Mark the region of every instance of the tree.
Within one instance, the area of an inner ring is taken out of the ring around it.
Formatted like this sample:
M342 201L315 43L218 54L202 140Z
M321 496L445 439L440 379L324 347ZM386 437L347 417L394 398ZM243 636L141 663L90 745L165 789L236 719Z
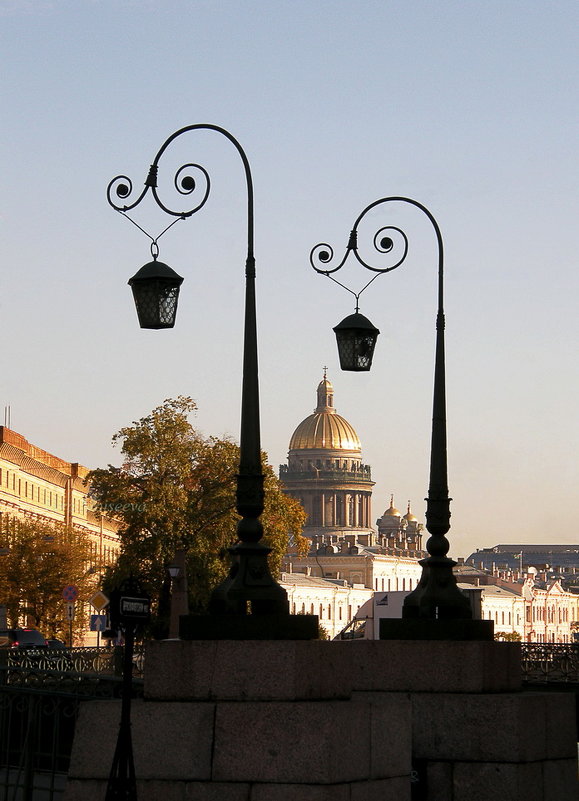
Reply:
M57 522L53 523L13 517L4 522L0 540L3 548L7 551L0 559L0 598L6 607L9 625L16 627L23 624L32 625L46 635L68 640L69 623L65 616L65 603L62 593L65 586L76 585L80 599L87 600L94 591L96 582L95 576L87 570L90 558L90 544L88 535L84 532ZM72 635L79 634L86 626L83 603L77 603Z
M105 577L105 586L111 586L132 573L139 577L152 597L154 611L163 619L169 589L166 567L172 560L177 549L186 550L190 609L197 614L205 611L213 588L224 579L229 568L228 548L236 542L236 525L238 518L235 508L236 475L239 461L239 446L229 438L205 437L194 429L187 417L196 410L196 403L188 396L165 401L148 415L119 430L113 437L113 444L120 444L124 461L120 468L112 466L92 471L87 480L90 484L90 493L104 511L121 517L121 553L118 563ZM273 549L270 558L272 573L277 574L290 536L305 549L307 540L301 534L306 514L299 503L283 493L280 483L263 456L265 481L264 542Z
M500 641L515 642L523 640L521 636L518 632L513 631L511 632L500 632L495 635L495 640Z

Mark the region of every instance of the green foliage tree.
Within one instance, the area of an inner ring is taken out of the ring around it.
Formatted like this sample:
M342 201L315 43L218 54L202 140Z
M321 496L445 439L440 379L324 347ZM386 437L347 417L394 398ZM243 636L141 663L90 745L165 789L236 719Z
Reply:
M119 430L113 437L113 444L120 444L124 459L121 468L112 466L92 471L87 480L91 487L90 493L104 511L121 517L121 552L118 564L107 572L104 587L111 586L131 574L138 576L152 597L154 611L163 624L167 614L168 581L166 568L179 548L186 549L190 610L196 614L206 611L211 591L226 575L229 568L228 548L236 542L235 488L239 457L239 446L229 438L205 437L194 429L187 417L196 410L196 403L189 397L181 396L166 401L148 415ZM301 533L305 519L305 512L299 503L283 493L278 479L264 458L265 489L264 542L271 547L270 564L273 574L277 573L290 536L305 549L306 541Z
M66 585L75 585L79 593L79 601L76 605L73 636L79 636L86 626L84 603L94 592L97 578L88 571L90 555L90 542L87 534L80 530L59 524L12 517L3 521L0 544L5 553L0 557L0 601L6 606L9 626L31 625L37 628L46 636L54 636L68 641L70 624L65 616L66 605L61 593Z
M523 640L521 636L518 632L511 631L513 632L500 632L495 635L495 640L499 641L516 642Z

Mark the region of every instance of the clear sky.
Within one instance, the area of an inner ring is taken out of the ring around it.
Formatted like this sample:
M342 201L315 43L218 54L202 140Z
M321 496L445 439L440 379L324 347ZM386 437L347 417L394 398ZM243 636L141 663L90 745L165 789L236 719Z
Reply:
M370 374L340 373L332 327L353 310L352 297L310 268L309 249L322 240L343 251L352 222L366 205L385 195L406 195L425 204L438 220L445 241L449 474L452 503L451 553L456 556L504 542L579 542L579 433L577 220L579 3L569 0L189 0L0 0L1 147L0 410L10 404L12 427L44 449L91 467L120 462L109 441L114 432L176 394L191 395L200 406L194 423L206 433L239 435L245 219L245 192L240 162L230 143L214 134L189 134L161 161L167 175L183 161L200 162L212 173L212 194L205 208L160 239L160 257L184 276L177 325L173 331L141 331L126 280L150 258L147 238L106 204L105 189L111 177L124 172L140 185L159 146L174 130L200 121L228 128L247 150L255 183L262 444L276 466L285 460L292 430L315 406L315 389L327 364L338 411L355 426L374 474L374 520L387 508L391 491L400 509L411 499L414 513L423 518L427 489L436 305L436 245L427 220L416 213L374 216L376 226L402 220L411 244L406 265L376 280L362 297L361 310L382 330ZM154 234L168 221L149 203L134 216ZM347 281L360 287L370 275L352 270Z

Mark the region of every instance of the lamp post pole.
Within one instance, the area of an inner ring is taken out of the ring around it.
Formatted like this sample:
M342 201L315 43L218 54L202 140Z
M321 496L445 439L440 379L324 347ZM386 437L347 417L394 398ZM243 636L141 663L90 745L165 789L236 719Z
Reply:
M418 201L402 196L379 198L363 210L354 223L344 257L339 264L333 267L334 251L328 244L320 244L311 249L310 262L316 271L329 277L356 297L356 313L347 318L335 328L340 354L342 369L358 371L370 369L373 351L378 332L367 319L358 313L358 297L379 275L394 270L404 262L408 253L409 241L403 230L393 225L383 227L374 235L373 246L379 254L392 254L395 262L385 267L374 266L364 260L358 251L358 228L364 217L372 210L385 204L400 203L413 206L426 215L435 231L438 248L438 304L436 322L436 346L429 486L426 515L426 527L430 535L426 545L428 557L420 561L423 570L419 585L406 597L403 608L403 619L435 620L472 619L472 613L468 599L459 590L452 569L456 563L448 557L449 542L446 536L450 528L450 502L447 477L447 461L444 318L444 268L443 241L439 226L430 211ZM351 253L364 268L377 274L357 293L340 283L333 274L343 267ZM403 251L396 256L395 239Z
M267 560L270 549L261 543L263 528L260 520L264 499L264 478L261 462L255 282L253 183L248 159L239 142L224 128L211 124L200 123L187 126L173 133L163 144L153 160L143 189L138 197L130 203L134 185L128 177L121 175L111 181L107 190L108 201L113 208L125 215L137 206L150 191L157 205L167 214L175 218L163 233L180 219L186 219L204 207L210 192L210 176L200 164L188 163L179 168L174 177L174 185L179 194L192 196L193 206L185 210L172 209L161 200L157 187L159 161L172 142L182 135L201 130L215 132L225 137L236 149L243 163L247 192L247 252L245 266L245 304L239 472L237 476L236 507L241 518L237 526L238 543L229 549L232 560L232 568L226 581L214 591L210 609L211 613L246 615L250 608L252 615L287 614L289 610L286 592L271 576ZM154 238L147 234L152 241L151 250L154 260L143 267L130 281L135 299L141 327L156 328L174 327L179 288L183 279L165 264L157 261L159 236Z
M183 547L176 550L173 563L167 567L171 580L171 593L170 616L169 639L179 639L179 625L180 617L188 614L188 595L186 559L186 551Z

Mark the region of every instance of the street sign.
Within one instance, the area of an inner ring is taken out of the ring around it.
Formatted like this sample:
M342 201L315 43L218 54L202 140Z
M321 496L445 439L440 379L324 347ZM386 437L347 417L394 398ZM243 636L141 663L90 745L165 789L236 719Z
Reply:
M73 621L75 616L75 606L74 602L67 602L66 605L66 619L69 621Z
M96 615L94 614L90 616L90 631L94 631L101 632L106 629L106 615Z
M64 600L69 602L73 602L77 599L78 595L78 588L74 585L68 585L63 588L62 596Z
M109 599L102 591L98 591L89 599L89 603L98 611L100 611L106 607L109 603Z
M147 620L150 613L150 599L144 596L136 597L121 596L119 609L122 620Z
M150 597L142 589L139 581L132 577L121 583L119 587L111 592L109 611L111 629L116 631L121 627L126 631L130 628L148 622L150 615Z

